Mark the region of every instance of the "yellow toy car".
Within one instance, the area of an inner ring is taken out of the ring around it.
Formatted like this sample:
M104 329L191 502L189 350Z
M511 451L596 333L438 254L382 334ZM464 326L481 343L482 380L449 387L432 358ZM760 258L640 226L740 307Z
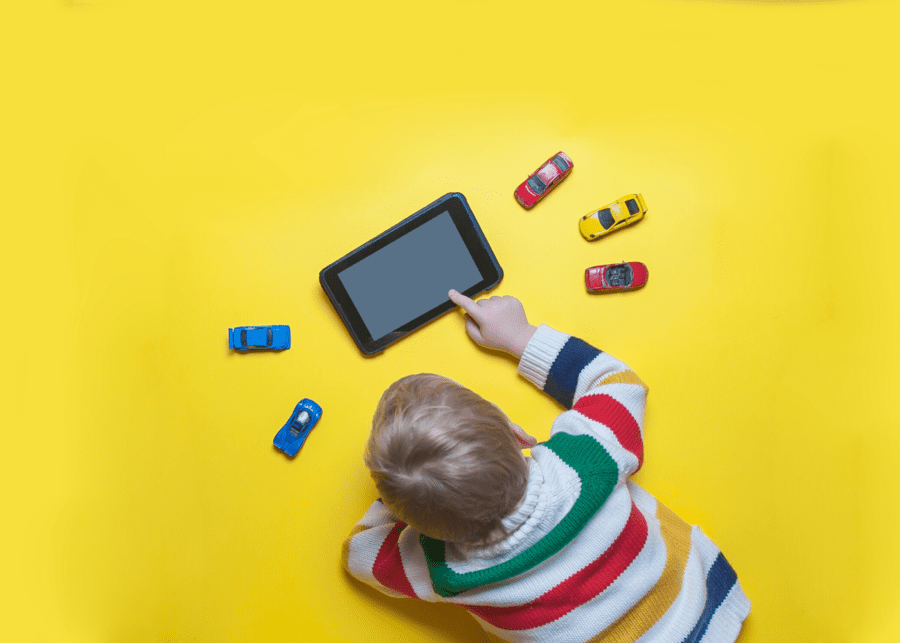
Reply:
M579 222L579 230L583 237L589 241L597 239L619 229L636 222L642 218L648 209L641 194L630 194L619 199L615 202L582 217Z

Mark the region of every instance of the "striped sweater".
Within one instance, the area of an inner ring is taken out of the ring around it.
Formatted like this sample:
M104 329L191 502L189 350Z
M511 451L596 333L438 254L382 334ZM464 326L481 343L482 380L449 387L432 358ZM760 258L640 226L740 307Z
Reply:
M524 502L504 522L511 534L501 543L475 550L431 539L398 521L380 501L374 502L344 544L344 565L351 574L389 595L460 604L480 622L490 640L579 643L589 641L683 643L735 641L751 606L733 571L714 543L697 527L691 527L629 479L643 463L642 427L647 388L625 364L573 337L541 325L527 345L517 371L567 408L554 423L549 440L531 449L529 478Z

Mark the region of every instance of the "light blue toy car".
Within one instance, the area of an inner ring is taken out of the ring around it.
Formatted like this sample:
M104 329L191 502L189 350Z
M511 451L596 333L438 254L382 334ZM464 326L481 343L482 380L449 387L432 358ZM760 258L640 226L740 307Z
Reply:
M318 404L308 398L304 398L296 406L288 421L277 433L273 442L274 446L290 457L295 456L306 440L309 434L321 417L322 409Z
M229 348L242 352L266 350L285 350L290 348L291 342L290 329L288 325L271 325L267 326L249 326L228 328L228 336Z

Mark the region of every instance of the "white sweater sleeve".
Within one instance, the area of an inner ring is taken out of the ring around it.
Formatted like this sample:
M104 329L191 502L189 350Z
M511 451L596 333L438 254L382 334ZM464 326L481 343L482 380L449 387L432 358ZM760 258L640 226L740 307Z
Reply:
M641 467L643 460L643 423L647 392L647 387L627 365L579 339L542 325L538 329L526 347L519 364L518 372L570 410L560 416L554 424L554 433L560 431L575 435L584 434L592 436L604 446L616 462L622 476L629 476Z

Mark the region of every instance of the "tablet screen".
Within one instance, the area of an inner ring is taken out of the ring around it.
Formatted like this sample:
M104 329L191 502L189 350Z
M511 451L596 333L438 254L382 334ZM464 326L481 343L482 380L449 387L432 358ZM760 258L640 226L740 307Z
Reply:
M449 193L391 227L320 271L320 284L355 342L364 354L374 354L455 308L447 295L452 288L472 298L496 286L503 278L503 271L462 193Z
M407 233L383 248L342 271L337 275L356 307L372 339L376 341L446 301L448 291L452 288L462 292L480 282L483 277L458 231L448 211L444 211L431 220Z

